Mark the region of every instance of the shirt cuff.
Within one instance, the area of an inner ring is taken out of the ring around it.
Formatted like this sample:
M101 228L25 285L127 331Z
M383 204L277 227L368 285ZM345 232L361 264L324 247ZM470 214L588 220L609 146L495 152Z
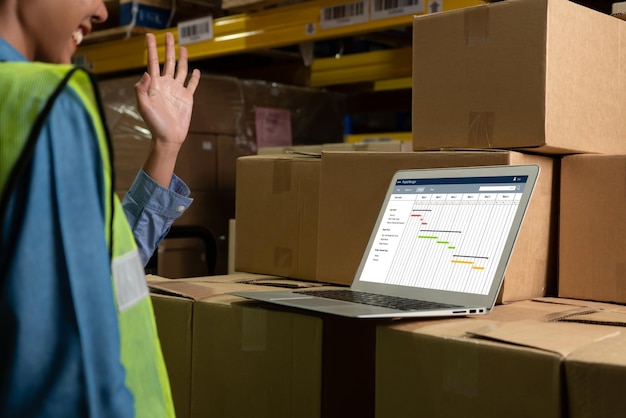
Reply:
M169 189L163 187L152 179L142 168L136 178L128 193L139 206L148 208L158 214L173 219L179 218L189 207L192 203L193 199L189 197L191 191L186 184L177 176L173 174Z

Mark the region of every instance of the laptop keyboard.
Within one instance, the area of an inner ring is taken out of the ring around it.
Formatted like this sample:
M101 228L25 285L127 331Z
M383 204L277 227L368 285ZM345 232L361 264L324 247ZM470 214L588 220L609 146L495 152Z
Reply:
M386 308L410 311L413 310L425 310L455 308L460 308L460 306L428 301L409 299L400 297L376 294L346 289L330 289L328 290L305 290L295 291L295 293L316 296L331 299L345 301Z

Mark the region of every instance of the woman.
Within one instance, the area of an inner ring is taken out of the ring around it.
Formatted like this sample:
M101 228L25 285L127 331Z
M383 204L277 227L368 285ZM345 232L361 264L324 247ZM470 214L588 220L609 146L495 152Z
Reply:
M87 74L68 65L80 41L91 31L92 23L106 21L107 11L102 0L0 0L0 91L0 324L0 417L173 417L173 408L142 268L171 224L192 203L186 185L172 173L176 159L187 134L199 72L195 69L187 81L187 51L181 46L177 66L173 35L166 35L165 63L160 73L155 37L147 34L148 70L136 86L138 107L152 133L152 147L148 159L124 201L124 211L113 192L110 144L93 81Z

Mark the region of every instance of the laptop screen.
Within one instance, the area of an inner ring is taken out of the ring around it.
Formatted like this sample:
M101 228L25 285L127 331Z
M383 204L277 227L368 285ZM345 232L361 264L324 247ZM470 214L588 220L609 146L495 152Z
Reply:
M361 283L366 282L479 295L487 295L490 291L507 243L514 220L528 180L528 175L508 175L486 176L481 175L473 177L419 178L397 178L378 221L375 237L370 242L367 254L362 263L359 279Z

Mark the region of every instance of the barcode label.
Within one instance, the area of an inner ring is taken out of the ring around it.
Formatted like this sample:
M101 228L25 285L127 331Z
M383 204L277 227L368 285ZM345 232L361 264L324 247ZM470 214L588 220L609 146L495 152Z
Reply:
M382 19L394 16L420 14L424 13L424 4L423 0L373 0L371 14L372 19Z
M93 67L91 63L87 61L87 59L86 55L73 55L71 59L71 63L76 66L84 68L88 70L93 70Z
M181 22L177 25L178 31L178 41L179 45L189 44L213 39L213 19L211 15L207 17Z
M365 23L369 20L369 0L363 0L361 1L326 7L321 10L320 23L320 29L326 29L356 24Z

